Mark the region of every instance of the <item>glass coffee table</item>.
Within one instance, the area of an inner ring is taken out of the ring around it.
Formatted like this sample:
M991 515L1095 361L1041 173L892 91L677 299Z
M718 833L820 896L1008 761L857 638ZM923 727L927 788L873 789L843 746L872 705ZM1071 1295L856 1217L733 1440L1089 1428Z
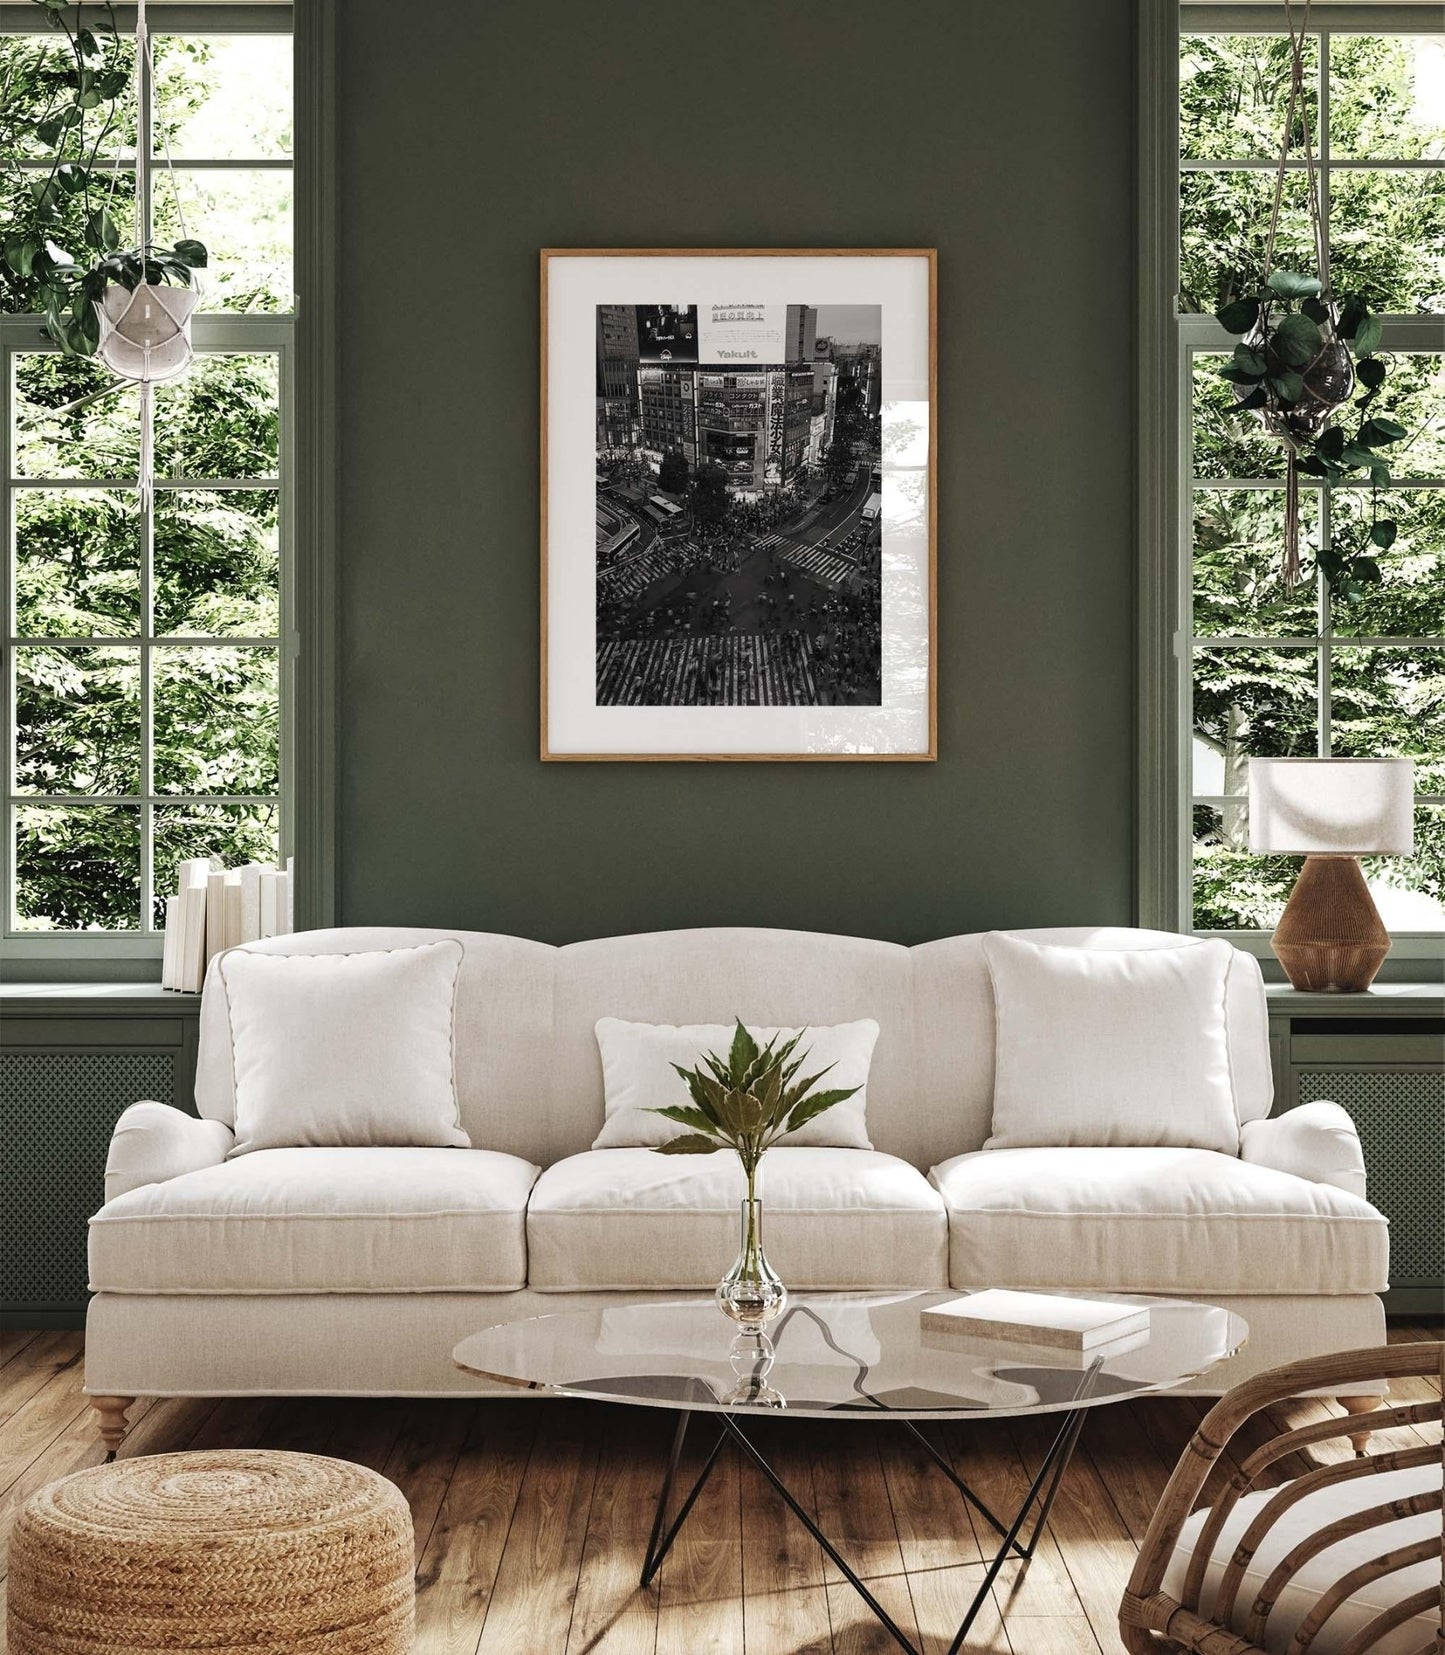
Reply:
M651 1582L728 1443L749 1458L898 1643L915 1655L916 1648L771 1467L748 1433L747 1422L762 1414L809 1418L889 1420L916 1440L1000 1540L949 1651L956 1655L1005 1562L1032 1559L1089 1408L1178 1386L1218 1366L1245 1345L1248 1325L1223 1307L1127 1295L1129 1303L1151 1310L1148 1331L1085 1355L957 1333L934 1335L921 1325L920 1311L960 1296L957 1292L923 1293L797 1295L763 1336L739 1331L709 1299L637 1302L531 1318L486 1329L460 1342L452 1353L457 1367L508 1386L673 1411L678 1417L642 1573L643 1586ZM1016 1513L1000 1517L959 1476L921 1428L928 1420L1059 1415L1051 1444ZM695 1416L709 1416L718 1431L699 1476L672 1514L674 1485L687 1431Z

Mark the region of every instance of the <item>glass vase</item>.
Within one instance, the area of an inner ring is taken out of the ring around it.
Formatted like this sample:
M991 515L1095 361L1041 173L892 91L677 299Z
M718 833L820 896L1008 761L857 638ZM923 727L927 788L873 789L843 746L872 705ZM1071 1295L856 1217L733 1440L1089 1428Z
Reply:
M740 1205L740 1248L737 1258L717 1289L716 1300L721 1309L747 1333L758 1333L784 1310L787 1300L786 1288L767 1260L762 1241L762 1205L749 1179L749 1192Z

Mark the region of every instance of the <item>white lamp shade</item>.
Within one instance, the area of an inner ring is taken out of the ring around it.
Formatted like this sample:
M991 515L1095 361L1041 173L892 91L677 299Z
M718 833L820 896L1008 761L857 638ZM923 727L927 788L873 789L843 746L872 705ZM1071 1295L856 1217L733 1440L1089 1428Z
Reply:
M1414 851L1413 761L1406 758L1314 759L1263 759L1249 760L1249 845L1252 853L1297 854L1410 854Z
M193 288L141 283L132 292L117 284L106 287L99 308L100 334L98 354L120 377L141 382L164 381L184 371L191 359L190 319L200 296Z

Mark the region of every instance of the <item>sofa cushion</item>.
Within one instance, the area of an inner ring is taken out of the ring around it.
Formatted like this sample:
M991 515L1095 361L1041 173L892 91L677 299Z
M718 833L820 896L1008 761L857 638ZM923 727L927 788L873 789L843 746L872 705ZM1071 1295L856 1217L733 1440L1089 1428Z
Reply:
M221 956L216 969L227 998L235 1077L235 1156L266 1149L303 1146L368 1147L383 1146L470 1147L470 1140L460 1126L453 1068L456 981L464 950L458 940L447 940L388 951L292 956L233 950Z
M736 1257L743 1181L738 1158L729 1151L699 1157L667 1157L642 1147L590 1151L555 1163L539 1176L527 1210L530 1286L543 1291L578 1289L713 1289ZM764 1244L771 1262L789 1288L848 1289L936 1288L946 1285L947 1222L939 1195L913 1166L885 1153L841 1148L783 1148L772 1149L764 1160L759 1188L764 1202Z
M603 1067L606 1120L592 1148L653 1147L683 1134L686 1129L654 1111L661 1107L690 1104L689 1090L675 1068L702 1069L705 1052L726 1061L736 1032L733 1025L701 1024L678 1026L600 1018L595 1027ZM851 1090L852 1094L787 1136L790 1147L838 1147L871 1150L866 1124L867 1080L880 1025L870 1018L839 1025L801 1028L749 1027L749 1032L760 1047L799 1038L793 1057L805 1059L797 1078L825 1076L813 1090Z
M1222 1154L1187 1148L1070 1148L988 1149L950 1159L929 1174L949 1210L951 1284L958 1287L1069 1288L1166 1293L1343 1294L1378 1291L1387 1285L1388 1237L1386 1220L1360 1196Z
M281 1293L511 1290L526 1284L525 1208L538 1169L516 1157L492 1151L396 1147L268 1149L130 1191L107 1203L90 1222L90 1282L93 1290L157 1293Z
M1226 986L1234 951L1225 942L1182 940L1177 948L1089 948L1046 945L994 932L983 939L996 1008L996 1065L991 1134L984 1147L1178 1145L1237 1154L1240 1130L1232 1083L1226 1013Z
M1264 1647L1272 1655L1286 1655L1296 1629L1321 1597L1347 1574L1365 1562L1422 1541L1433 1542L1434 1556L1359 1586L1323 1623L1310 1645L1310 1655L1335 1655L1380 1613L1422 1591L1437 1591L1441 1581L1440 1545L1441 1518L1439 1509L1370 1526L1340 1539L1305 1560L1280 1591L1266 1623ZM1316 1488L1285 1510L1268 1530L1246 1568L1230 1622L1243 1635L1255 1600L1272 1571L1290 1551L1313 1535L1364 1510L1440 1491L1442 1466L1435 1464L1373 1474ZM1200 1597L1201 1613L1212 1615L1221 1574L1251 1522L1276 1491L1262 1490L1244 1495L1229 1514L1206 1570ZM1369 1647L1372 1655L1414 1655L1431 1648L1440 1624L1439 1599ZM1201 1509L1187 1519L1161 1585L1178 1602L1194 1545L1209 1513Z

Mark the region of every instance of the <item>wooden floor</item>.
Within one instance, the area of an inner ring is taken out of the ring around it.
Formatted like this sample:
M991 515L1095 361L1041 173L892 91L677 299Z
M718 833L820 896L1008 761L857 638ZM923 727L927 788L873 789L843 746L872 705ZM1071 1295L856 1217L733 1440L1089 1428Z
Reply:
M431 1655L829 1655L896 1648L756 1472L725 1455L651 1589L636 1583L671 1436L669 1421L647 1410L558 1400L341 1401L306 1399L138 1402L123 1456L202 1447L269 1446L328 1453L375 1467L402 1487L416 1524L418 1650ZM1009 1564L967 1647L1010 1655L1115 1655L1117 1605L1152 1507L1204 1403L1163 1397L1099 1408L1090 1416L1046 1538L1026 1576ZM758 1440L783 1477L901 1625L932 1651L944 1651L983 1572L980 1542L956 1493L901 1433L857 1422L759 1421ZM0 1537L7 1537L18 1506L44 1483L103 1458L82 1393L82 1338L77 1332L0 1331ZM1048 1442L1047 1420L948 1425L933 1432L957 1468L996 1509L1014 1506ZM1392 1339L1439 1338L1439 1323L1394 1323ZM1294 1424L1324 1414L1327 1404L1302 1401L1279 1413Z

